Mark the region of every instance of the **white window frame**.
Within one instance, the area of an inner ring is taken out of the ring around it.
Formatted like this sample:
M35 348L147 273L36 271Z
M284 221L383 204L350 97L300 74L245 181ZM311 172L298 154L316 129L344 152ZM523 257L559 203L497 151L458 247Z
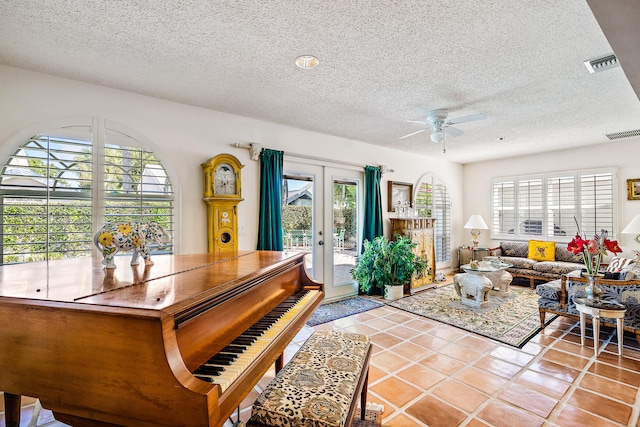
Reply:
M524 240L535 239L562 242L569 242L579 231L583 237L590 238L602 229L607 230L611 239L618 233L616 219L618 195L617 169L613 167L601 168L519 176L499 177L491 179L491 238L495 240ZM541 215L526 215L533 210L526 198L530 193L524 191L525 186L520 184L535 181L541 182L541 198L535 201L541 202ZM604 203L599 207L593 203L594 197L599 195ZM561 201L555 200L560 196L555 190L561 180L563 185L561 189ZM541 233L530 233L541 228ZM513 189L512 196L508 190Z
M452 258L451 243L451 203L447 187L439 177L432 173L428 173L421 177L414 191L413 200L420 216L428 216L436 219L434 229L434 246L436 254L436 262L441 263L451 262ZM433 194L431 198L431 203L427 205L417 205L417 195L420 190L419 185L426 185L430 187Z
M168 187L171 195L167 198L158 197L158 192L150 189L160 187L156 184L148 184L150 178L146 179L144 185L140 182L140 208L143 213L146 209L142 201L147 199L143 194L151 191L149 200L160 199L170 201L170 214L168 214L170 227L167 231L172 235L177 221L178 206L176 204L177 196L174 190L179 185L163 160L153 147L147 146L148 141L136 134L136 132L116 123L112 123L98 117L79 117L64 121L54 120L52 125L40 124L37 128L25 129L19 135L15 135L10 141L4 141L1 153L4 167L11 157L27 142L34 136L50 134L59 130L78 128L84 130L87 136L80 139L91 142L92 150L92 179L90 200L91 206L91 236L105 223L105 179L104 170L106 145L115 145L140 149L152 154L157 160L166 175ZM173 253L175 249L175 241L171 244L161 249L161 253ZM86 255L101 256L91 241L91 251ZM45 252L47 260L49 251L48 246ZM2 254L0 262L5 258Z

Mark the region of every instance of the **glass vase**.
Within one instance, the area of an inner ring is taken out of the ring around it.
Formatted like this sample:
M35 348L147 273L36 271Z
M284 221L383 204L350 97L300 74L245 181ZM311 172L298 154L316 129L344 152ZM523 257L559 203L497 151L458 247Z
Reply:
M604 275L598 274L584 274L582 275L588 279L588 283L585 289L586 296L588 301L598 301L602 297L603 293L603 289L598 283L598 279Z

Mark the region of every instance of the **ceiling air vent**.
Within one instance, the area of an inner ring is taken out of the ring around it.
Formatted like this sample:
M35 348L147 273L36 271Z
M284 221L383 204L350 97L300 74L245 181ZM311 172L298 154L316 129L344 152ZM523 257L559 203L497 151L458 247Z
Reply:
M604 71L608 69L613 68L619 66L619 64L616 55L612 53L601 57L591 59L583 62L590 73L594 73Z
M640 136L640 129L636 129L636 130L606 134L607 137L611 140L626 138L637 136Z

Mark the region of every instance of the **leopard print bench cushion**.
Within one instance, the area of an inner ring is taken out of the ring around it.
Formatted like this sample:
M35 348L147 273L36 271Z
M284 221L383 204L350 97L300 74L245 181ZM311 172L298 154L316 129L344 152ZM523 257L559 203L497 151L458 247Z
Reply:
M370 341L367 335L328 330L315 332L270 383L253 405L251 420L273 426L316 427L341 426L345 424L351 403L357 390L358 381L370 346Z

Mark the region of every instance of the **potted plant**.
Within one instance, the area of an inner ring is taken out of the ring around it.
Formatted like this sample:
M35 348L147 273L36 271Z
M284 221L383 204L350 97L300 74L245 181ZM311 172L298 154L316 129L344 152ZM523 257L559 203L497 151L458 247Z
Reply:
M372 242L365 241L364 250L351 272L353 278L358 281L361 291L368 294L380 294L384 288L385 299L397 299L402 297L405 284L410 283L413 274L421 272L427 268L427 261L412 252L417 244L411 241L408 237L397 235L395 240L389 241L383 236L376 237Z

